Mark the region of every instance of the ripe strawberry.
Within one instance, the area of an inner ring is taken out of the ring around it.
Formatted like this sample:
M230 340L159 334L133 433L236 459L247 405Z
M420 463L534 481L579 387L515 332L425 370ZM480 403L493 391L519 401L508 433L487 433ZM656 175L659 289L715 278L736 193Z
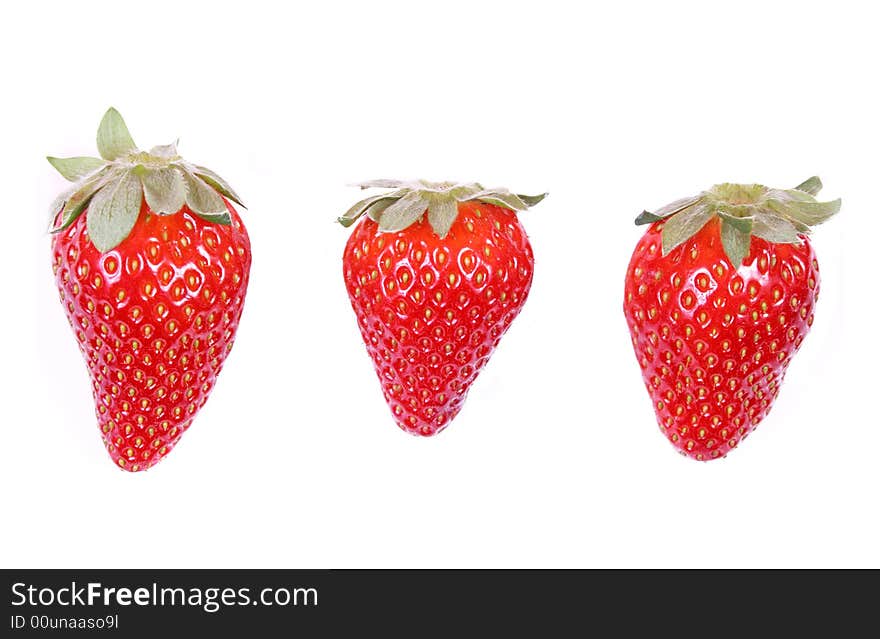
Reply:
M343 257L344 280L364 340L380 380L386 400L399 427L413 434L431 436L444 429L460 410L469 389L504 334L525 303L532 279L534 261L531 246L516 213L536 204L545 196L517 196L503 189L485 189L479 184L380 181L361 184L361 188L378 187L396 190L359 201L338 221L348 227L364 216L348 240Z
M249 239L241 219L228 200L242 204L232 189L213 171L184 162L173 144L142 152L136 148L119 113L111 108L102 119L97 138L101 158L47 158L74 186L53 204L53 267L62 303L90 372L98 421L108 453L122 469L135 472L152 467L169 453L205 403L232 344L243 307L251 259Z
M645 211L635 223L651 225L635 248L626 275L624 309L631 333L633 346L662 431L682 454L703 462L724 456L750 434L769 411L778 394L787 367L811 327L819 288L818 262L806 233L839 211L840 200L820 204L814 197L822 186L816 177L789 191L756 185L721 184L699 195L674 202L652 214Z

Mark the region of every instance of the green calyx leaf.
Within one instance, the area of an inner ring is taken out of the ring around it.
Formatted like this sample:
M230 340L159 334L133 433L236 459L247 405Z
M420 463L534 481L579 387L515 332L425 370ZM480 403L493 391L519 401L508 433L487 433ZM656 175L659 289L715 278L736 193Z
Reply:
M656 215L646 210L637 216L634 223L638 226L642 225L649 224L659 221L663 218Z
M483 191L468 198L463 201L477 200L505 208L515 211L519 211L526 210L528 207L523 200L516 195L508 192L503 192Z
M823 184L818 176L812 176L794 188L798 191L804 192L815 197L823 187Z
M386 206L382 208L382 211L405 194L401 191L393 193L377 195L360 200L341 216L337 220L343 227L348 227L355 223L361 216L371 210L375 210L375 205L382 202L387 202ZM378 222L378 218L374 217L375 214L370 216L373 220Z
M112 161L137 150L136 146L122 117L116 109L111 107L107 110L100 123L97 135L97 147L101 157L108 161Z
M96 192L117 175L111 167L106 166L97 172L79 182L56 198L50 207L50 233L57 233L69 227L85 209Z
M195 165L187 165L188 170L201 179L221 194L239 205L247 208L240 197L225 180L216 173L211 170L201 166Z
M680 211L667 220L661 232L662 246L662 254L667 255L702 229L713 216L714 212L710 207L703 203L698 203Z
M729 211L722 209L718 209L717 212L722 221L745 233L751 233L754 218L750 216L748 211L740 212L735 210L733 211Z
M548 193L545 192L541 194L532 196L521 194L517 194L517 196L522 202L526 204L527 208L533 207L542 201L547 197Z
M221 225L228 226L232 224L232 218L228 211L216 214L198 214L204 220L212 223Z
M365 215L378 223L380 232L394 232L406 228L422 218L427 211L427 220L438 237L445 238L457 218L459 204L464 202L479 201L516 211L523 211L540 202L546 197L546 193L533 196L514 194L505 189L487 189L477 183L431 182L425 181L405 182L396 180L374 180L354 185L362 189L371 188L396 189L392 192L361 199L336 220L347 228Z
M92 242L99 251L106 252L116 247L129 235L137 220L141 207L143 192L141 182L132 171L128 171L117 180L102 187L92 198L86 218L88 232Z
M842 203L840 199L827 202L805 201L780 199L771 201L771 209L781 216L797 223L810 227L823 223L839 212Z
M653 212L643 211L635 220L636 225L661 223L662 255L667 255L696 234L712 219L719 218L722 245L731 264L738 268L749 254L752 235L770 242L796 244L801 242L801 235L810 233L813 226L824 222L840 211L841 199L820 203L814 198L823 185L818 177L811 177L792 190L773 189L760 185L720 184L696 196L678 200Z
M411 191L387 207L381 214L379 218L379 232L394 232L402 230L416 222L425 212L429 203L424 199L420 191Z
M182 208L186 200L186 188L181 170L173 166L161 168L145 170L140 177L142 183L145 198L150 210L159 215L167 215L174 214Z
M733 223L727 219L723 219L721 225L721 235L722 245L726 254L732 265L739 267L750 251L751 236L750 232L742 230L742 227Z
M450 229L457 218L458 214L458 203L456 199L440 197L429 200L428 221L434 231L442 239L448 235Z
M72 182L76 182L96 171L104 166L105 162L99 158L85 157L59 158L48 156L47 159L52 166L66 179Z
M769 242L776 243L780 243L797 244L801 242L798 228L788 220L780 216L768 215L765 212L756 214L752 223L752 234Z
M185 205L202 218L213 223L231 224L231 215L224 197L244 207L241 199L226 181L210 169L188 163L178 154L176 142L152 147L149 152L140 151L135 145L122 117L115 109L109 108L101 121L97 135L97 144L100 157L46 158L64 177L75 184L56 198L50 207L50 232L56 233L67 228L87 209L87 228L96 247L103 251L119 244L129 233L138 216L142 196L151 212L158 215L177 214ZM135 198L139 200L137 210L133 214Z
M381 199L371 204L366 208L365 213L367 217L377 223L379 223L382 215L386 209L393 204L396 200L392 198L384 198L386 199Z
M637 226L656 222L666 217L674 215L687 208L691 207L699 201L699 196L678 199L654 212L644 211L634 220Z
M228 210L222 197L206 183L198 177L187 172L182 172L183 179L185 186L185 201L188 207L196 214L213 221L228 214Z

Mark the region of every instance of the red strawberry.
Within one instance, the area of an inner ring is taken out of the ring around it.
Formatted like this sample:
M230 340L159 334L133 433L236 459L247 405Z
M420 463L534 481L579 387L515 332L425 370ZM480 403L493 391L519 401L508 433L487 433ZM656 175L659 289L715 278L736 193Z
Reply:
M822 185L816 177L789 191L756 185L721 184L695 197L679 200L653 213L644 212L635 223L651 225L637 245L626 274L624 310L630 328L633 346L662 431L682 454L704 462L724 456L752 432L773 406L789 363L811 327L819 288L818 262L806 233L839 211L840 200L820 204L814 197Z
M232 344L243 307L251 259L248 235L230 200L242 204L232 189L215 172L184 162L173 144L142 152L136 148L119 113L110 108L100 124L97 141L102 158L48 158L63 176L76 184L53 205L53 266L62 303L90 373L99 426L110 457L124 470L139 471L151 467L167 455L205 403Z
M373 360L387 402L399 427L413 434L429 436L443 430L458 413L470 387L526 301L532 279L534 260L529 240L515 213L538 203L544 196L517 196L503 189L486 189L477 184L382 181L363 183L360 188L379 187L395 190L359 201L339 221L346 227L364 216L349 238L343 256L344 280L368 351Z

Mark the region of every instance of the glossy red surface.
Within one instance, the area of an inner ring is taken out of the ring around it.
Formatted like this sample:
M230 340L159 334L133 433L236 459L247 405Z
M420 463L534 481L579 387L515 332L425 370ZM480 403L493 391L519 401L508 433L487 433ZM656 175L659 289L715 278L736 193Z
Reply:
M445 428L461 408L470 387L526 301L532 279L534 259L529 241L514 212L484 202L459 204L459 215L446 238L441 241L424 219L397 233L379 233L377 224L366 217L358 223L347 243L343 258L344 279L367 350L373 360L387 402L399 427L411 433L430 436Z
M53 239L54 270L62 303L90 372L98 422L108 453L121 468L131 471L146 470L168 454L205 403L232 345L244 302L251 259L249 238L237 212L227 203L233 222L228 226L207 222L185 208L170 217L151 214L145 202L132 233L117 247L103 255L89 242L85 214Z
M722 252L718 220L712 220L692 238L663 258L660 251L662 222L654 223L637 244L626 273L624 308L634 349L663 434L684 454L700 461L723 457L753 431L773 406L787 367L811 327L819 288L818 262L810 242L805 237L802 245L772 244L753 236L750 253L736 271ZM797 425L788 425L794 435Z

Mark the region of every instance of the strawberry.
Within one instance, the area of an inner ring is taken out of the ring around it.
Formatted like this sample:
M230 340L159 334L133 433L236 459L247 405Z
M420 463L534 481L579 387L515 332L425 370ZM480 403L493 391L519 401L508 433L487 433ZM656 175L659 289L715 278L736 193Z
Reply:
M695 197L681 199L653 213L644 212L635 223L651 224L636 246L626 274L624 308L637 358L662 431L682 454L702 462L723 457L751 433L770 410L778 394L788 365L812 326L819 287L818 261L806 233L839 211L840 200L821 203L814 198L822 184L815 176L792 190L771 189L760 185L720 184Z
M530 242L516 215L546 197L515 195L504 189L485 189L481 185L380 180L358 186L395 189L358 202L338 220L346 227L362 218L348 239L343 256L343 269L346 288L368 351L372 359L387 402L399 427L412 434L431 436L444 429L460 410L470 387L526 301L532 280L534 260Z
M249 239L241 219L229 200L242 203L225 181L210 170L183 161L174 144L138 151L119 112L110 108L99 126L97 141L101 158L47 158L64 177L76 184L52 205L53 267L61 300L90 373L98 422L106 448L118 467L133 472L149 469L169 453L205 403L233 343L245 297L251 260Z

